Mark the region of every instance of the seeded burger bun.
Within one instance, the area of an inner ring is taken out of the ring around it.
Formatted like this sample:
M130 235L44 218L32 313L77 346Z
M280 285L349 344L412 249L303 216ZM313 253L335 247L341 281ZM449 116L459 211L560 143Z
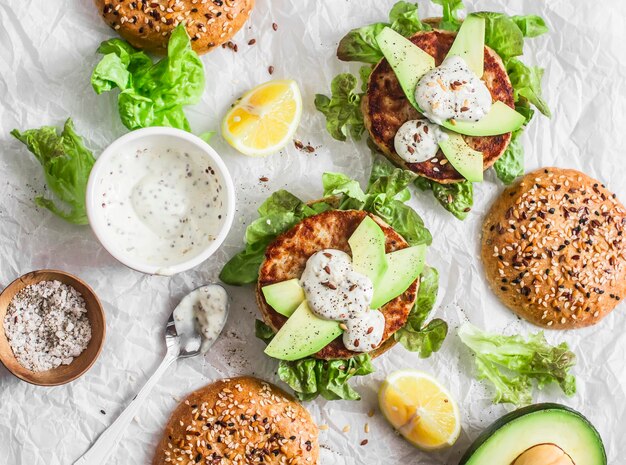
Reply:
M320 214L306 218L291 229L282 234L267 247L264 261L260 268L256 292L257 302L265 323L277 332L288 319L277 312L267 303L261 290L264 286L300 277L304 271L308 258L322 249L337 249L350 254L349 238L367 215L373 218L380 226L386 236L386 254L409 246L405 239L381 219L364 211L350 210L330 210ZM416 280L405 292L385 305L380 310L386 319L382 342L369 354L373 357L379 356L395 344L394 333L404 326L417 297L419 280ZM340 336L313 356L319 359L347 359L359 354L347 349Z
M204 464L229 464L236 465L259 464L280 465L287 464L317 464L319 455L318 430L308 411L287 394L275 386L253 377L239 377L215 382L190 394L175 410L168 422L152 463L153 465Z
M394 147L394 137L400 127L407 121L423 117L408 101L393 70L384 57L374 68L370 76L366 93L361 103L365 126L378 149L394 164L422 176L443 184L465 181L463 176L450 164L440 149L432 159L418 163L408 163L397 154ZM484 73L482 78L491 94L493 101L500 101L514 109L513 87L501 59L495 51L485 45L484 60ZM433 57L437 66L441 65L456 37L456 32L434 29L430 31L419 32L408 39ZM463 136L467 144L474 149L483 153L483 169L485 170L494 164L507 148L511 138L511 133L481 137ZM432 18L424 21L435 28L439 25L440 18Z
M206 53L230 39L243 25L251 13L255 0L96 0L96 4L105 22L135 47L161 54L165 53L171 32L179 23L184 22L192 42L193 49L200 54Z
M520 316L539 326L556 329L572 329L595 324L608 314L626 295L626 243L624 237L626 212L622 204L599 182L575 170L554 168L546 168L527 174L515 185L506 189L492 207L483 224L482 245L482 259L489 284L504 304Z

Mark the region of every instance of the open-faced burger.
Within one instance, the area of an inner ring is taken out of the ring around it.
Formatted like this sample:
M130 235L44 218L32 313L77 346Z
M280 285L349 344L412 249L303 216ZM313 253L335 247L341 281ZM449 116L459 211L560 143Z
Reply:
M437 320L430 321L428 335L423 330L437 292L437 272L424 264L427 245L431 238L418 214L403 202L409 197L406 187L415 176L384 163L375 165L368 189L364 193L357 183L341 174L330 173L324 174L325 199L306 204L284 190L276 192L258 209L261 217L249 226L246 235L247 247L226 265L219 277L228 284L256 283L256 296L262 320L257 322L257 335L268 342L264 353L280 361L278 376L293 388L301 399L310 399L318 395L331 399L355 399L359 396L346 383L351 376L369 374L372 370L371 361L398 342L426 357L439 348L447 332L445 321Z

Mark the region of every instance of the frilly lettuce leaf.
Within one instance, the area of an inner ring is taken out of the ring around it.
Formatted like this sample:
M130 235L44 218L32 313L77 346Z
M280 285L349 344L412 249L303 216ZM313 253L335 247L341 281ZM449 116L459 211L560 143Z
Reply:
M155 63L143 52L135 49L125 41L118 39L113 39L103 42L97 50L104 56L93 71L91 81L94 89L99 95L119 87L118 108L122 122L127 128L132 129L153 126L169 126L189 131L190 127L183 110L184 106L198 103L204 90L205 80L203 64L191 45L185 26L181 24L175 28L171 35L168 45L168 56Z
M417 301L409 316L406 324L394 334L395 339L399 342L408 350L414 352L419 352L420 358L426 358L440 349L447 335L448 330L448 326L446 322L440 319L434 319L426 324L425 322L431 312L436 300L438 289L439 274L435 268L426 266L423 271L420 277L420 286L418 290Z
M505 153L498 159L494 165L494 168L498 177L503 183L508 184L512 183L515 179L524 173L524 153L520 138L522 131L518 129L513 135Z
M258 209L259 217L247 227L245 235L246 246L244 250L233 257L223 268L219 277L223 282L233 285L243 285L257 281L259 268L265 257L265 249L279 234L289 229L303 219L329 209L329 205L323 202L317 202L310 206L303 202L292 194L284 190L279 190L271 195Z
M86 188L90 172L95 162L93 155L85 146L81 137L75 132L72 120L68 118L64 126L63 132L59 135L55 127L46 126L22 132L16 129L10 133L27 146L43 167L48 188L54 193L59 202L41 196L35 197L35 203L41 207L46 208L67 221L76 224L87 224L88 220L85 206Z
M317 110L324 114L326 118L326 127L330 135L334 138L341 141L345 141L348 135L357 141L361 136L365 129L362 112L360 108L361 100L363 94L357 91L358 82L356 77L348 72L335 76L331 84L331 97L321 94L316 94L314 103Z
M438 26L438 28L446 30L456 31L460 28L461 22L458 16L458 11L464 8L462 0L431 0L436 4L440 4L443 8L442 19Z
M525 339L519 335L507 336L484 332L467 322L459 331L460 340L474 352L479 379L488 379L495 387L494 403L512 403L516 405L525 405L532 402L532 388L534 379L539 390L550 383L557 383L568 397L576 393L576 378L569 372L576 362L576 357L569 349L567 343L562 343L557 346L548 345L542 332L530 335Z
M337 57L343 61L355 61L365 63L374 64L378 63L383 56L376 40L377 35L386 27L390 27L397 32L406 37L410 36L419 31L432 29L426 24L421 22L418 15L418 4L400 1L394 4L389 14L389 22L385 23L381 22L354 29L348 32L341 40L338 46L337 53Z

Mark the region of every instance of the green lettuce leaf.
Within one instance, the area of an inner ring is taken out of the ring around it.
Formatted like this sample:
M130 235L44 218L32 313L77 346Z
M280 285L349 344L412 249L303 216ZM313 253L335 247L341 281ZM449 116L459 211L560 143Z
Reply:
M422 177L418 177L414 184L422 191L432 190L434 196L442 206L460 220L464 220L472 209L473 203L473 184L469 181L447 184L441 184Z
M360 395L347 383L353 376L364 376L375 372L369 354L362 354L346 360L320 360L310 357L292 362L280 361L278 369L278 377L293 389L300 400L305 401L313 400L320 395L327 400L360 400Z
M472 14L481 17L485 19L485 43L497 52L500 57L505 61L509 58L519 56L523 54L524 37L522 32L513 19L504 13L486 12L480 12Z
M365 210L378 216L386 222L412 245L425 244L429 245L432 241L432 237L418 213L405 203L410 199L410 193L407 187L417 177L413 173L397 168L385 168L386 162L376 161L373 166L368 187L364 194L357 182L342 174L330 173L324 183L324 195L332 195L343 194L340 204L339 209L354 209ZM336 189L338 185L342 189Z
M258 209L259 217L247 227L245 235L246 246L244 250L237 254L229 260L220 273L220 279L227 284L236 285L243 285L257 281L259 268L265 257L265 249L279 234L289 229L303 219L331 208L325 202L317 202L310 206L303 202L292 194L284 190L279 190L271 195Z
M443 9L442 19L438 26L438 28L446 30L456 31L460 28L461 22L458 17L458 11L464 8L462 0L433 0L433 3L441 5Z
M541 95L541 81L544 70L538 67L526 65L518 59L512 58L506 62L506 66L514 91L514 95L516 106L525 104L525 102L530 102L544 115L550 117L551 113L547 104L543 99Z
M512 403L516 405L525 405L532 402L533 379L539 389L556 382L568 397L576 393L576 378L569 372L576 362L576 357L569 349L567 343L562 343L557 346L548 345L542 332L532 334L526 339L519 335L507 336L484 332L467 322L459 331L460 340L474 352L479 379L486 379L494 383L495 391L494 403Z
M267 344L272 340L275 334L271 327L267 325L262 321L257 319L255 322L255 336L260 339Z
M408 350L414 352L419 352L420 358L426 358L440 349L447 335L448 330L448 326L446 322L440 319L435 319L426 324L425 322L431 312L437 297L438 289L439 275L436 269L431 267L426 266L423 271L420 277L420 284L416 304L409 315L407 322L403 327L394 334L394 338L399 342Z
M168 45L168 56L155 63L143 52L135 49L126 42L119 39L113 39L103 42L97 50L104 56L92 72L91 82L94 89L99 95L119 87L118 106L121 119L124 125L131 130L151 126L169 126L189 131L190 127L183 110L184 106L198 103L204 90L205 80L203 65L196 52L192 50L190 40L184 25L180 24L172 32Z
M519 15L513 16L511 18L522 32L524 37L533 38L541 35L548 32L549 30L545 22L541 17L534 15Z
M426 24L421 22L418 13L418 4L404 1L397 1L390 11L389 18L390 26L393 30L406 37L412 36L414 34L419 31L429 30L432 28Z
M418 13L418 5L403 1L398 1L392 8L389 14L389 22L385 23L381 22L354 29L348 32L341 40L338 46L337 53L337 57L343 61L354 61L372 64L376 64L383 56L376 40L377 35L386 27L390 27L402 35L406 37L410 36L419 31L432 29L428 25L420 21Z
M510 144L504 154L498 159L494 165L495 171L498 177L503 183L508 184L512 183L515 179L524 173L524 153L520 138L522 130L517 130L512 136Z
M326 118L326 127L331 136L336 139L344 142L349 134L354 140L359 140L365 129L362 113L360 107L362 93L357 92L357 78L348 72L335 76L331 84L331 97L321 94L316 94L315 99L315 106L317 110L324 114Z
M75 132L72 120L68 118L60 135L55 127L46 126L22 132L16 129L10 133L26 145L43 167L47 186L52 191L59 202L41 196L35 197L35 202L38 206L46 208L67 221L76 224L87 224L88 220L86 212L86 188L90 172L95 162L93 155L85 146L81 137Z

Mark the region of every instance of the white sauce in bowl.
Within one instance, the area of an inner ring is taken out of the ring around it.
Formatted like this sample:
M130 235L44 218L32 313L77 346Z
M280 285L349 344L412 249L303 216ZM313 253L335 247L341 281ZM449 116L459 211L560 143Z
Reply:
M223 219L226 214L222 182L211 165L211 160L198 150L181 150L162 145L152 144L135 150L121 150L110 157L98 180L95 191L99 212L103 219L101 223L112 243L121 251L135 261L152 266L167 268L187 261L203 252L215 239L223 224Z
M453 56L445 59L441 65L426 73L419 81L415 91L415 98L424 115L433 122L439 124L446 120L451 119L462 121L479 121L491 110L492 98L489 90L483 81L471 71L464 59L458 56Z
M300 281L301 285L304 290L310 308L318 317L345 323L343 342L347 349L357 352L368 352L379 345L382 340L385 326L385 317L379 310L369 309L373 296L373 286L371 280L366 276L353 270L351 257L345 252L333 249L326 249L313 254L308 260Z
M217 338L221 332L225 323L227 317L228 303L228 296L224 288L219 285L214 284L201 287L193 291L183 298L174 311L174 320L177 332L180 334L193 334L194 330L202 336L201 352L206 353L212 344Z
M438 125L424 119L406 121L397 131L394 140L394 148L397 154L404 160L409 163L419 163L424 162L434 157L437 153L439 149L439 142L448 138L448 135Z

